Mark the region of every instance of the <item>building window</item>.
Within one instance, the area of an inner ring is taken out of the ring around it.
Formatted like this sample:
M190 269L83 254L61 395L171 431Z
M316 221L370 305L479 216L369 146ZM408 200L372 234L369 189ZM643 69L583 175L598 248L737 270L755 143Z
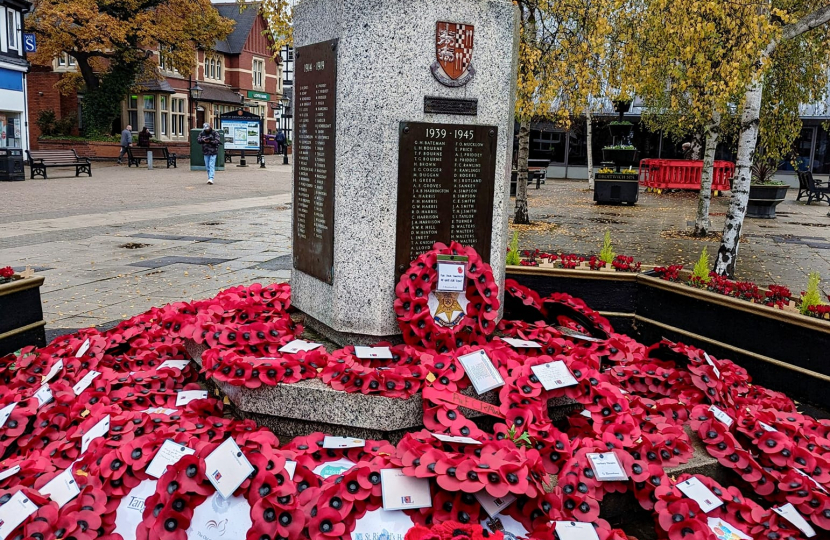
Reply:
M22 144L22 130L21 117L20 113L12 112L0 112L0 147L20 147Z
M265 66L264 61L260 59L253 59L252 82L254 89L263 89L264 72Z
M57 64L58 68L74 68L77 64L75 58L67 53L63 52L58 56L57 60Z
M151 134L155 136L156 107L156 95L143 95L143 118L144 122L143 127L147 127Z
M167 53L169 52L169 48L159 45L158 53L159 59L159 68L162 70L174 73L178 73L178 71L172 63L171 59Z
M186 125L185 118L185 98L175 98L175 97L171 99L171 119L172 117L171 134L175 137L184 137Z
M161 135L166 137L168 134L168 97L164 95L159 97L160 121L159 131Z
M128 123L132 128L133 131L137 131L138 121L138 95L131 95L128 100Z
M220 81L222 80L222 73L223 57L220 55L212 54L205 57L204 74L205 79L208 79Z
M7 27L7 40L9 49L18 49L18 35L19 31L18 18L18 14L16 11L8 10L6 11Z

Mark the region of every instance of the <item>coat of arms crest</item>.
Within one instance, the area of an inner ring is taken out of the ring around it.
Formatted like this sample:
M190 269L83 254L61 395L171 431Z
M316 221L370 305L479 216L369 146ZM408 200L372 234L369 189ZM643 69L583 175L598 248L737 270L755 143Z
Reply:
M472 65L474 30L474 26L469 24L445 22L436 22L436 59L431 68L433 74L440 83L450 87L458 87L463 86L469 82L475 74L475 70Z

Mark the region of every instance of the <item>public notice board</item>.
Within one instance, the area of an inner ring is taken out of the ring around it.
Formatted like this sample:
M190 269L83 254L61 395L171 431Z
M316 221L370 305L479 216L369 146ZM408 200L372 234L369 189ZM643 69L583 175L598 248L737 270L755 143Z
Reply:
M337 39L297 48L295 54L295 119L293 210L293 267L329 284L333 280L334 231L335 126L336 98L336 53Z
M498 130L497 126L401 122L399 137L399 179L397 215L396 270L399 276L418 255L430 250L435 242L447 243L454 241L473 247L486 263L490 260L496 153Z

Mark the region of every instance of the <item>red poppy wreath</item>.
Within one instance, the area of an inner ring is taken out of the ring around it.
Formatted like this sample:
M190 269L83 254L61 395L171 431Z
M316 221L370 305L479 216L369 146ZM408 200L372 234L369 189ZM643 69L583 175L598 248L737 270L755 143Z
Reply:
M452 241L449 247L441 243L436 243L432 250L419 256L403 274L396 288L395 312L406 343L410 345L421 346L443 353L465 345L482 345L495 329L500 305L498 287L495 282L491 267L485 263L474 249ZM463 290L459 292L438 291L439 257L447 255L466 257Z

